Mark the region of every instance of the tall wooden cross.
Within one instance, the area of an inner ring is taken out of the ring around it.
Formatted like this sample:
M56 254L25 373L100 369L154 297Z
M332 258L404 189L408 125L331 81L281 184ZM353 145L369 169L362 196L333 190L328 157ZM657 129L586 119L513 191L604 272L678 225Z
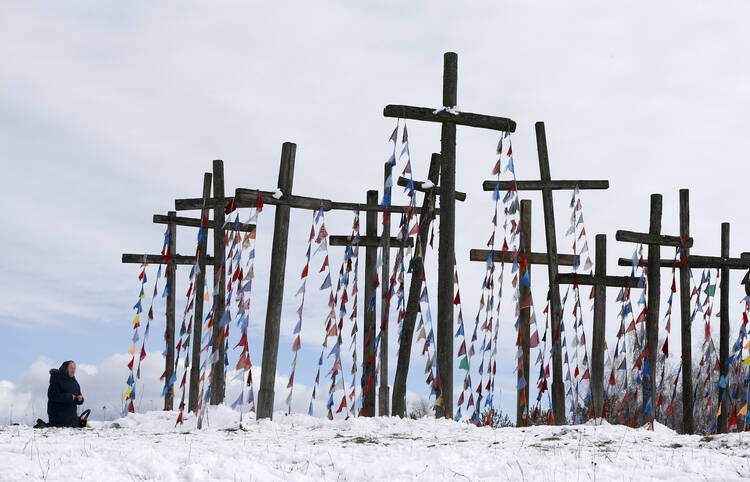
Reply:
M437 344L438 369L441 377L443 403L435 416L453 418L453 316L455 249L455 212L456 124L514 133L516 125L511 119L457 111L457 54L448 51L444 56L443 79L443 107L438 109L400 105L386 105L383 116L441 123L441 176L440 203L441 215L439 235L438 265Z
M519 310L519 327L522 355L519 364L523 363L523 370L518 370L517 378L520 382L521 376L525 376L527 381L526 386L517 392L517 426L524 426L528 424L529 416L529 396L530 348L529 344L530 334L531 307ZM523 271L518 273L519 279L527 274L531 280L531 265L548 265L550 257L547 253L533 252L531 247L532 205L531 200L520 200L521 232L521 245L517 256L526 256L527 264ZM495 250L492 254L493 263L513 263L513 252ZM492 250L482 249L470 249L470 261L477 262L486 262ZM577 256L562 254L557 254L557 260L558 266L574 266ZM531 295L530 287L520 284L519 298L521 302L527 299ZM494 190L494 183L491 189Z
M720 269L720 339L719 356L720 376L726 377L728 369L727 362L729 355L729 292L730 270L738 269L743 270L750 269L750 257L731 258L729 253L730 249L730 224L724 221L721 225L721 243L720 256L709 256L687 255L687 268L712 269ZM721 411L717 423L717 433L727 433L727 428L729 406L725 388L720 388ZM654 262L651 258L651 251L649 248L649 258L646 263L649 267L650 276L651 266L655 266L654 271L659 272L658 267L671 267L672 261L658 259L658 251ZM692 363L692 359L686 359L683 351L683 380L686 376L685 367L688 363ZM690 291L688 282L684 288L681 281L681 290L688 294L688 304ZM683 407L683 411L688 410L692 411L692 404ZM660 202L660 195L652 195L652 209L653 207L653 196L659 196ZM689 312L689 303L686 312ZM617 262L622 263L623 258ZM649 290L651 285L649 280Z
M292 191L296 149L296 144L286 141L282 147L278 184L275 192L241 188L236 189L233 198L221 197L207 198L204 203L202 198L176 199L175 204L176 210L214 209L225 208L233 199L237 208L257 206L258 198L265 204L276 206L269 281L269 292L266 314L260 387L258 394L257 418L272 418L274 399L274 390L280 330L280 324L287 251L290 212L291 208L311 210L323 209L325 211L338 210L374 212L382 212L387 208L374 204L369 204L332 201L328 199L294 195ZM389 206L389 210L398 211L406 208L402 206ZM211 181L209 177L208 190Z
M536 122L535 127L540 173L540 180L526 181L516 181L516 187L517 191L528 190L542 190L542 196L548 260L549 293L551 328L553 335L553 345L552 362L553 368L552 399L554 423L560 425L566 423L565 408L564 375L562 365L561 340L559 334L560 323L562 318L558 276L558 258L552 192L556 190L591 189L608 189L610 183L606 180L551 180L549 161L544 122ZM483 182L483 190L493 192L498 181L492 180ZM500 181L500 189L507 191L512 187L513 181Z
M594 302L593 335L591 358L591 376L590 380L592 399L595 417L601 417L604 402L604 356L606 321L606 287L628 288L631 284L630 276L615 276L607 275L606 259L606 235L598 233L595 237L595 270L593 275L589 275L573 273L559 273L558 278L559 284L589 285L594 287Z
M688 238L683 240L680 236L661 235L662 213L662 194L652 194L650 198L650 216L649 229L648 233L617 230L615 237L617 241L644 244L648 245L648 259L643 261L647 270L647 302L646 325L646 342L648 351L649 369L649 394L652 404L652 414L656 409L655 399L656 387L656 362L659 350L658 343L658 337L660 293L660 246L684 247L688 248L692 246L692 239ZM644 405L648 402L644 392ZM671 269L673 261L667 261ZM628 266L632 266L632 260L629 260Z

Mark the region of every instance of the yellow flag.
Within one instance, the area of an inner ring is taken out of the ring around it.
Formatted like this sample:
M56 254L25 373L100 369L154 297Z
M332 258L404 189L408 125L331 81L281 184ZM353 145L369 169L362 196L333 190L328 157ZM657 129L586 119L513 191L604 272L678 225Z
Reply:
M747 404L743 406L738 413L740 415L746 415L747 413Z
M746 358L743 362L743 365L750 365L750 357Z
M139 323L139 314L137 314L134 319L133 322L134 325Z
M130 350L129 351L130 354L133 355L136 347L136 343L133 343L133 344Z
M124 399L128 399L130 395L131 391L131 388L129 387L123 396Z

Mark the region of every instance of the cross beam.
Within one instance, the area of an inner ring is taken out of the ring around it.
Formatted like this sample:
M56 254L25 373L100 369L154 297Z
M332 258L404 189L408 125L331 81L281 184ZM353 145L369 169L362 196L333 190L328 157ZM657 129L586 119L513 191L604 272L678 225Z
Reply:
M528 190L542 190L542 196L545 226L545 234L549 259L547 264L550 289L550 309L552 334L558 332L562 316L562 311L558 277L559 256L557 251L553 199L552 194L554 190L569 189L577 187L581 189L608 189L610 183L606 180L590 181L585 180L567 181L551 180L545 128L543 122L537 122L535 126L540 175L540 180L526 181L516 181L516 187L517 191ZM560 337L553 337L553 344L554 350L552 359L553 371L552 398L554 421L558 425L566 423L565 410L564 376L562 365L562 356ZM483 189L487 191L493 191L499 181L488 181L483 184ZM512 186L512 182L501 183L500 187L507 190Z
M604 403L604 354L606 323L606 287L631 287L630 276L607 276L606 235L598 233L595 237L595 275L581 275L574 273L558 274L558 281L562 284L594 285L594 308L591 376L591 388L595 417L601 416Z
M127 253L123 253L121 259L121 263L134 264L139 264L145 262L149 264L164 264L166 261L166 256L159 254L147 254ZM187 255L170 255L170 261L177 265L193 265L196 263L196 259L194 255L189 256ZM206 256L206 262L213 262L214 258L213 256Z
M359 247L379 247L383 246L383 238L380 236L360 235L359 240ZM329 235L329 246L346 246L349 244L350 236L346 235ZM414 246L413 239L410 238L406 240L405 246L410 247ZM390 244L398 244L401 242L395 237L390 237ZM401 246L391 246L394 248L398 248Z
M456 125L462 125L505 132L514 132L517 124L509 118L484 115L457 111L457 85L458 59L454 52L444 53L442 108L437 109L402 105L387 105L383 112L383 116L441 123L441 166L440 207L441 211L438 256L437 346L438 370L442 386L436 405L436 417L453 417L453 316L455 249L455 206L456 198L455 179L456 157Z
M392 206L384 207L378 204L372 205L364 203L338 202L327 199L287 194L281 191L281 196L275 192L241 188L237 188L234 198L227 197L211 198L207 199L207 207L212 208L224 207L234 199L237 208L256 207L259 194L264 204L302 209L317 210L321 208L325 211L340 210L371 212L383 212L387 210L391 215L404 213L410 206ZM175 200L175 208L179 211L200 209L201 198L185 198ZM419 208L414 212L419 213Z
M175 216L175 226L196 227L200 227L202 221L198 218L194 218L178 216ZM169 224L169 216L157 214L153 214L153 223L158 224ZM255 224L239 223L238 231L243 232L250 232L257 228ZM220 227L214 220L209 220L209 228L215 229L224 227L224 223ZM234 229L233 225L229 226Z
M430 192L434 192L436 196L440 194L439 193L441 188L430 181L432 185L431 187L425 187L426 182L422 181L413 181L414 190L427 193ZM406 187L409 183L409 179L403 176L400 176L397 181L398 186ZM455 191L455 197L457 201L465 201L466 197L466 193L459 191Z

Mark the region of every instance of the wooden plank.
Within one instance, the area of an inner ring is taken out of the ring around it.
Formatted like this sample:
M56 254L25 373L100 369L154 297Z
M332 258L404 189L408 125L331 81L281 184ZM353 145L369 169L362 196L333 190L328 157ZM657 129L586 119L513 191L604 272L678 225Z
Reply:
M381 317L380 356L380 384L378 394L378 416L388 416L390 413L389 407L390 389L388 383L388 339L390 311L390 275L389 271L390 265L390 249L391 245L390 228L390 216L385 216L382 225L381 242L383 247L382 254L383 264L381 268ZM392 164L385 162L384 169L384 184L391 175L392 171ZM389 198L392 190L390 187L384 188L384 196L387 194ZM400 244L396 242L396 247Z
M276 205L269 283L265 325L260 389L258 395L257 419L265 418L272 419L274 402L274 393L282 308L286 265L290 210L290 205ZM296 144L289 142L284 142L282 148L277 188L286 196L291 197L295 164Z
M727 360L729 356L729 342L730 332L729 316L730 312L729 303L730 270L727 266L721 267L720 278L720 336L719 359L720 375L726 378L728 371ZM719 388L719 398L721 405L721 412L718 416L717 425L717 433L727 433L727 429L729 409L729 399L726 388ZM730 249L730 225L727 221L721 224L721 254L722 258L728 258Z
M731 269L740 269L738 270L750 269L750 257L740 258L723 258L719 256L712 256L692 255L688 255L688 267L701 269L705 268L720 269L724 267ZM632 259L628 258L618 258L618 266L632 266ZM661 268L671 268L673 263L672 259L662 259L659 264ZM647 259L643 262L647 264Z
M542 191L543 206L547 251L549 258L547 265L548 269L550 304L551 334L559 333L562 316L562 311L559 285L557 281L558 271L558 257L557 250L553 200L551 188L545 187ZM553 415L555 425L566 425L564 377L562 361L561 336L553 337L552 343L554 351L552 355L553 375L553 381L551 389ZM549 183L551 179L545 129L543 122L536 122L535 127L541 182Z
M121 262L131 264L141 264L144 258L144 254L130 253L124 253L121 257ZM194 265L196 262L195 256L177 255L172 255L171 258L177 265ZM164 264L165 260L165 256L158 254L146 254L146 262L149 264ZM207 262L213 262L213 256L206 256Z
M693 399L692 350L690 302L691 297L690 280L690 267L686 264L680 264L679 268L680 288L681 336L682 360L688 363L682 362L682 402L683 422L682 433L689 434L694 434ZM679 204L680 237L690 238L689 189L680 189ZM689 248L685 247L684 255L689 257Z
M190 378L189 385L189 411L194 411L198 405L200 372L201 342L203 327L203 317L204 295L206 264L206 255L208 231L206 227L199 228L203 233L204 242L199 243L198 250L198 264L200 271L196 276L196 280L193 288L195 299L193 326L193 335ZM202 199L207 200L211 193L212 173L205 173L203 184L203 195ZM208 208L202 209L202 218L208 218Z
M417 120L431 122L437 122L445 124L458 125L501 131L515 132L516 128L516 123L512 120L508 118L478 114L466 112L460 112L454 115L444 110L437 111L431 108L400 105L388 105L384 108L383 115L386 117Z
M202 198L188 198L184 199L175 199L175 211L194 210L198 210L202 209ZM232 201L232 197L225 197L220 199L210 198L206 200L206 207L211 208L223 206L226 207L227 204ZM238 207L252 207L250 206L240 206L238 203Z
M516 182L516 187L518 191L533 190L542 190L547 188L553 190L573 190L577 186L583 190L601 190L609 188L609 180L551 180L547 181L539 180L521 180ZM488 180L483 182L483 191L494 191L498 181L494 180ZM512 187L513 181L499 181L501 191L507 191Z
M604 400L604 362L606 319L606 285L598 282L594 287L593 342L591 356L591 379L590 379L595 418L601 417ZM595 239L595 277L606 280L607 274L607 246L605 234L596 234Z
M178 226L195 227L199 227L201 222L199 218L194 218L175 216L175 224ZM238 231L243 232L250 232L256 229L256 224L238 223ZM153 223L158 224L169 224L169 217L164 215L154 214L153 217ZM216 229L216 226L214 222L210 220L209 223L209 227ZM231 229L235 229L233 223L231 223L226 226Z
M225 216L224 207L213 207L213 251L216 257L213 263L213 270L214 276L212 285L217 285L214 289L215 294L214 307L214 323L212 327L213 350L218 353L218 360L213 365L213 375L211 379L211 394L210 401L211 405L217 405L223 403L225 398L225 368L224 364L227 340L222 336L224 331L220 324L226 310L226 282L224 246L224 240L225 232L224 228ZM213 160L213 198L224 198L224 168L222 160Z
M549 260L547 253L530 252L526 254L528 263L539 265L546 265ZM484 249L471 249L469 253L470 262L486 262L491 250ZM502 262L513 263L512 252L503 252L499 250L495 250L493 256L493 262L498 263ZM575 255L558 254L558 266L573 266L575 259L579 257Z
M235 203L238 208L256 207L259 194L264 204L280 206L288 206L294 208L316 210L322 207L324 211L337 210L383 212L387 209L377 204L372 205L350 202L337 202L327 199L293 195L283 195L278 199L274 197L275 192L241 188L236 188L235 193ZM201 198L175 199L175 208L179 211L200 209ZM224 207L233 199L226 197L221 198L211 198L206 201L209 208ZM391 214L400 214L410 207L394 205L387 208ZM415 211L419 214L419 207Z
M412 273L406 305L406 312L403 322L400 336L399 347L405 347L398 351L398 358L394 381L391 407L393 416L398 416L402 418L406 416L406 407L405 394L416 320L419 309L419 299L422 287L420 276L415 274L421 273L423 269L424 253L426 252L432 218L429 211L435 206L435 191L424 196L422 207L422 213L419 225L419 236L421 256L415 256L413 260ZM434 185L438 183L440 172L440 155L433 152L430 163L428 178Z
M414 181L413 183L415 191L425 192L429 192L433 191L437 194L439 194L440 186L433 184L433 187L428 188L424 188L424 181ZM401 175L396 182L400 186L406 187L408 185L409 179ZM458 191L456 191L456 201L465 201L466 197L466 193Z
M524 387L517 391L517 401L516 405L517 419L516 427L528 426L529 419L530 359L530 349L529 345L530 331L530 308L526 308L519 311L519 333L522 355L519 364L519 369L517 373L517 386L523 377L526 383ZM520 225L521 229L520 254L531 253L531 238L532 216L531 200L520 200ZM531 295L530 287L520 283L519 290L519 298L522 303ZM531 265L526 265L524 272L530 277L530 271ZM523 277L524 273L518 272L519 278Z
M363 322L363 357L362 362L363 378L366 382L362 394L363 400L362 415L368 417L375 417L376 407L375 387L377 382L375 372L375 351L376 323L376 310L369 308L370 301L375 295L375 287L374 282L377 271L377 247L365 247L365 312ZM366 215L365 235L371 237L377 237L377 216L375 211L368 211ZM368 190L367 195L367 202L374 205L378 203L378 190Z
M164 400L164 410L173 410L174 400L174 384L169 384L173 375L176 369L175 356L175 311L176 289L176 261L171 258L166 267L165 277L167 286L165 342L167 346L165 361L165 383L169 385ZM170 211L167 216L169 220L168 227L169 236L168 245L168 249L170 253L176 253L176 212Z
M652 233L643 233L624 230L618 230L615 235L616 241L638 243L651 245L652 244L663 246L670 246L677 247L683 245L680 236L656 235ZM684 245L689 248L693 246L693 238L687 238Z
M649 380L652 411L652 421L657 407L656 400L656 376L657 358L660 351L658 335L660 303L660 244L648 244L648 269L647 278L648 286L647 295L648 301L646 319L646 329L649 364ZM661 235L662 213L662 194L652 194L650 198L650 213L649 232L650 238L658 239ZM644 408L647 401L644 396ZM678 241L679 246L679 237L676 237Z
M381 236L376 236L372 237L365 235L361 235L359 239L359 247L377 247L381 246L383 239ZM347 246L349 242L349 235L329 235L329 246ZM390 237L390 244L395 245L390 247L397 248L400 246L400 241L395 237ZM413 238L408 238L404 246L413 247L414 243Z
M438 418L453 418L453 370L454 352L453 348L454 332L454 308L455 230L455 181L456 159L456 124L452 122L443 122L441 126L441 177L440 204L441 210L439 236L438 261L437 339L437 359L440 382L440 393L437 400L435 414ZM444 55L443 82L443 105L449 107L457 106L457 75L458 67L457 54L447 51ZM511 127L510 120L506 120L503 130L514 130L515 126Z
M343 210L350 211L373 212L377 212L381 213L387 210L390 215L400 215L408 210L409 206L396 205L392 205L386 208L378 204L374 205L346 202L339 202L333 201L328 209L324 208L324 210ZM417 207L414 210L414 214L421 214L421 208ZM440 210L438 208L435 213L440 214Z
M601 285L607 287L632 287L633 284L629 276L617 276L607 275L602 277L597 275L592 275L569 273L558 273L558 284L574 284L576 277L578 285L596 286Z

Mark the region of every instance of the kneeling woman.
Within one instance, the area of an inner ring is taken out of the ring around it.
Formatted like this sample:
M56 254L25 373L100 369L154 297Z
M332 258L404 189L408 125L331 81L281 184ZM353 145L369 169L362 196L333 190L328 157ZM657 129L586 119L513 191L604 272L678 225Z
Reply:
M56 427L80 427L80 422L77 413L77 405L83 404L84 400L82 396L79 384L75 378L76 364L72 361L66 361L57 369L50 370L50 379L48 391L48 404L47 409L49 420L48 425Z

